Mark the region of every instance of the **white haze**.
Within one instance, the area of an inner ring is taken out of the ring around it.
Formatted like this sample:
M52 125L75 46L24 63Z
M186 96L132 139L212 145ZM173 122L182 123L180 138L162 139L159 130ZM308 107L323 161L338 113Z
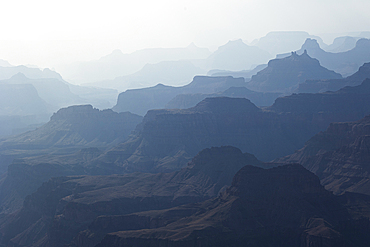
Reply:
M192 42L201 47L206 47L212 50L225 43L229 40L242 39L246 42L250 42L265 35L271 31L305 31L313 35L319 35L323 33L341 33L361 31L368 31L370 26L370 19L367 14L370 7L370 0L355 0L351 1L341 0L286 0L282 1L268 0L220 0L204 1L200 0L176 1L171 0L103 1L72 0L58 1L44 0L24 1L14 0L1 3L0 16L1 29L0 42L0 58L9 61L12 65L29 64L57 69L59 65L79 61L85 61L97 59L110 53L115 49L119 49L124 53L128 53L145 48L166 47L186 47ZM334 37L329 35L324 36L328 38L325 42L330 43Z

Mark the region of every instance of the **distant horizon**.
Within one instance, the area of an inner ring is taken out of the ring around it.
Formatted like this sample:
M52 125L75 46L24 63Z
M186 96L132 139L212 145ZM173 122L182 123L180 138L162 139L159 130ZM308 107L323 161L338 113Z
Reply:
M37 68L43 69L47 68L58 72L55 66L84 62L96 61L103 57L107 56L118 50L124 54L128 54L147 49L160 49L185 48L193 44L199 48L205 48L212 52L216 51L221 46L226 44L231 41L241 40L246 44L251 46L255 45L253 43L271 33L287 33L302 32L307 33L312 36L317 36L321 38L326 45L331 45L335 38L345 36L351 36L356 37L355 34L366 33L370 36L370 31L357 31L337 33L329 33L313 34L303 30L288 31L282 30L284 31L272 31L268 32L263 36L255 38L251 40L246 40L242 38L237 38L226 40L222 43L216 45L204 46L200 45L195 41L190 41L187 45L177 46L176 45L141 47L129 49L121 48L118 40L111 40L109 46L107 46L107 41L95 39L87 40L0 40L0 52L0 59L8 62L13 66L18 66L22 65ZM7 46L18 50L18 53L13 54L13 57L9 52L8 56L3 56L4 52L2 49ZM67 56L79 49L83 49L73 56ZM28 50L30 58L23 52ZM32 53L37 54L39 55L32 58ZM90 52L94 50L94 54ZM60 50L54 48L58 47Z
M370 1L364 0L347 1L343 0L308 1L298 0L283 0L279 1L265 0L252 0L248 1L234 0L207 0L197 1L193 0L181 1L159 0L155 1L139 0L132 2L109 0L102 2L93 2L85 0L68 0L60 2L41 0L29 1L21 0L3 2L0 18L1 27L0 48L0 58L14 65L35 65L41 68L56 68L61 64L66 64L75 62L96 60L103 56L110 54L114 50L119 48L124 54L147 48L164 48L185 47L193 42L199 47L203 47L213 50L231 40L242 39L245 43L250 43L274 31L303 31L313 35L328 34L344 34L350 32L357 32L370 31L370 19L367 11L370 7ZM324 41L330 43L330 36L322 37Z

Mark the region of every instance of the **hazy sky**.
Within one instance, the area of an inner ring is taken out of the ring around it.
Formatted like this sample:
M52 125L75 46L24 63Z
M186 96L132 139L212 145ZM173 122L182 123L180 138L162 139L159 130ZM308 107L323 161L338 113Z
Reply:
M230 40L242 38L245 42L250 42L254 39L262 37L271 31L306 31L313 35L317 35L321 33L340 33L352 31L368 31L370 27L370 18L368 14L370 7L370 0L280 0L252 0L248 1L238 0L186 0L142 0L118 1L106 0L102 1L68 0L63 1L43 0L24 1L14 0L1 3L0 14L0 59L4 59L16 65L21 64L33 64L43 67L52 67L57 64L79 60L87 60L96 59L111 52L115 49L120 49L125 53L148 47L184 47L193 42L199 46L214 49Z

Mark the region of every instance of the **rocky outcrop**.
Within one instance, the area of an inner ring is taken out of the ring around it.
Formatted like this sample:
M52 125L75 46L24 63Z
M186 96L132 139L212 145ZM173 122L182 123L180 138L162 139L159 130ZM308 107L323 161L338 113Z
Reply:
M235 176L231 186L217 198L193 205L182 206L168 210L144 212L140 214L131 215L130 218L138 217L145 227L141 227L136 224L131 227L126 224L124 220L130 221L128 217L120 219L122 223L122 230L108 234L97 246L178 246L301 246L307 247L312 246L366 246L368 240L369 218L360 219L354 213L358 210L351 208L355 200L369 202L369 197L364 198L353 194L340 197L336 197L322 187L318 178L298 164L292 164L266 170L250 166L243 167ZM359 227L364 227L362 231L354 235L348 234ZM158 225L150 224L158 221L162 220ZM171 221L171 212L174 216Z
M369 174L370 150L370 115L356 122L338 123L332 123L327 130L316 135L308 141L302 149L289 156L279 159L282 162L299 162L308 169L313 172L321 179L321 183L325 185L326 189L330 190L337 194L341 194L346 191L366 194L370 195L370 178Z
M339 73L343 76L347 76L351 75L357 71L362 64L370 62L370 39L360 39L356 42L356 46L352 49L348 51L335 53L327 52L321 49L319 45L315 39L307 39L305 43L303 44L301 49L296 53L301 54L306 50L309 56L318 60L319 60L321 65L330 70L334 70L335 72Z
M302 93L313 93L329 91L336 91L346 86L357 86L361 84L365 79L370 78L370 63L366 63L362 65L356 73L343 79L320 80L307 80L299 85L297 92Z
M339 74L322 67L317 59L311 58L305 51L302 55L292 52L291 56L281 59L274 59L269 61L268 67L260 71L250 79L247 85L248 88L256 91L269 92L284 92L286 93L291 92L297 88L299 84L308 79L338 79L343 77Z
M78 146L82 147L93 146L105 146L110 145L124 141L135 128L137 124L141 122L142 117L128 112L122 113L117 113L110 110L102 110L95 109L90 105L82 105L78 106L72 106L58 110L51 118L49 122L37 129L5 140L1 144L2 148L34 149L69 146Z
M235 98L207 98L193 108L181 110L157 110L149 111L142 123L136 130L136 135L129 141L118 146L106 153L99 162L107 164L115 163L126 167L127 171L162 171L176 169L188 159L204 148L212 146L231 145L238 147L244 152L252 153L261 160L267 161L287 155L299 149L315 134L326 129L331 122L354 121L360 119L370 113L370 80L365 80L360 86L352 87L347 87L336 92L332 92L313 94L295 94L277 99L272 106L262 110L254 106L247 99Z
M305 142L318 132L326 129L331 122L355 121L370 113L369 105L370 95L370 81L366 80L359 86L345 88L336 92L317 94L298 94L278 99L274 105L262 110L246 99L238 98L207 98L194 107L186 110L157 110L149 111L142 122L128 140L102 153L98 152L91 159L83 160L78 152L71 155L52 154L21 160L11 164L14 177L10 180L17 184L20 180L23 187L27 187L29 174L38 174L33 172L42 167L47 170L46 174L53 176L58 173L66 175L82 174L106 175L115 173L148 172L154 173L176 171L184 167L188 161L202 149L214 146L230 145L238 147L244 152L252 153L261 160L267 161L288 155L303 147ZM40 184L48 176L39 176L35 181L34 185ZM119 114L107 111L107 114ZM95 138L99 137L99 132Z
M221 97L219 98L208 98L199 103L193 108L181 110L153 110L148 112L143 121L136 130L136 135L126 142L117 146L99 158L98 163L107 165L112 163L124 167L128 172L141 171L147 171L154 172L175 170L181 168L186 161L204 148L215 146L230 145L238 147L244 152L252 153L258 158L264 160L270 160L282 153L288 154L297 148L300 141L290 141L295 136L306 139L301 145L312 136L315 132L308 134L308 125L288 120L283 120L273 112L264 112L245 98L233 98Z
M2 212L12 211L20 207L25 196L34 191L45 181L54 176L86 174L113 174L117 169L106 167L83 168L83 165L88 163L93 159L102 154L102 150L113 146L127 139L131 132L142 119L142 117L129 113L117 113L110 110L99 111L90 105L83 106L73 106L61 109L51 117L50 121L46 124L33 131L31 131L3 140L0 145L1 172L5 173L7 170L7 174L2 177L0 185L0 203Z
M299 116L306 119L306 122L310 122L314 125L320 125L321 130L325 130L329 124L332 122L355 121L362 118L370 113L370 109L368 106L370 102L370 79L363 81L361 85L353 87L346 87L335 92L329 92L313 94L295 94L277 99L274 104L270 107L268 109L278 113Z
M175 87L159 84L153 87L140 89L128 90L122 93L118 96L117 103L112 109L117 112L129 111L136 114L142 115L142 116L146 114L148 110L155 109L163 109L168 102L177 95L188 93L192 94L196 93L209 94L221 92L233 86L239 87L240 86L245 86L245 82L243 78L234 78L230 76L226 77L195 76L190 84L182 87Z
M177 172L160 174L150 174L138 173L123 175L97 176L82 176L53 178L44 184L34 193L26 198L21 210L7 217L1 226L2 242L26 246L62 246L69 243L79 232L87 229L88 225L100 215L122 215L135 212L148 210L169 208L174 206L202 201L216 196L227 186L231 185L234 174L242 167L248 164L252 165L265 166L252 155L243 153L237 148L226 146L225 147L206 149L194 157L187 167ZM77 239L91 240L91 234L86 235L82 232ZM94 230L94 222L90 230Z

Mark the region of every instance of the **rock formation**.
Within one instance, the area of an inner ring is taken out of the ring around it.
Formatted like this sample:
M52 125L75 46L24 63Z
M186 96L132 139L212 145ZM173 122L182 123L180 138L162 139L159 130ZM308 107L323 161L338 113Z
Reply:
M346 86L357 86L361 84L365 79L370 78L370 63L366 63L361 66L357 72L343 79L316 80L307 80L299 85L297 92L302 93L313 93L329 91L336 91Z
M321 65L330 70L334 70L335 72L339 73L343 76L347 76L351 75L357 71L362 64L370 62L370 39L360 39L356 42L356 46L352 49L348 51L344 52L335 53L327 52L321 49L319 45L315 39L307 39L305 43L303 44L301 49L296 53L301 54L306 50L309 56L318 60L319 60Z
M369 239L369 215L353 207L357 203L369 203L369 198L352 194L336 197L322 187L318 178L298 164L292 164L266 170L250 166L245 166L236 174L230 187L216 199L211 199L202 203L177 207L168 210L144 212L139 214L124 216L113 221L114 217L106 217L99 220L102 225L112 221L116 224L109 230L117 230L108 234L97 247L108 246L118 247L125 246L267 246L301 246L305 247L314 246L320 247L329 246L366 246ZM126 224L137 218L137 223L132 225ZM369 204L361 210L369 210ZM363 216L355 215L359 213Z
M22 149L22 145L34 149L68 146L78 146L82 147L95 146L106 146L116 144L125 140L131 132L142 119L142 117L128 112L122 113L117 113L110 110L102 110L95 109L90 105L78 105L65 108L59 110L51 116L50 121L36 130L32 131L13 137L7 139L0 144L0 148L6 146L7 150L13 145Z
M44 184L34 193L26 198L21 210L7 217L2 223L0 229L3 244L13 244L27 246L62 246L72 241L80 231L84 231L99 215L121 215L141 211L168 208L188 203L200 202L216 196L227 186L231 185L232 179L236 172L245 165L252 165L265 166L252 155L243 153L237 148L226 146L217 148L205 149L195 156L188 166L177 172L158 174L135 173L124 175L96 176L78 176L53 178ZM82 232L77 239L84 239L97 241L102 239L104 235L99 239L95 236L91 239L92 235Z
M163 109L168 102L178 94L190 93L191 94L196 93L209 94L221 92L233 86L239 87L240 86L245 86L244 78L222 77L195 76L191 83L182 87L173 87L160 84L154 87L139 89L125 91L118 96L117 104L112 109L115 111L120 112L129 111L136 114L144 116L148 110L155 109Z
M356 122L332 123L326 131L319 133L310 139L302 149L289 156L279 159L282 162L299 162L308 169L313 172L321 179L321 183L328 189L337 194L340 194L347 191L366 194L370 195L370 177L369 173L370 151L370 115Z
M246 86L252 90L266 92L286 92L284 93L292 92L301 83L308 79L338 79L343 77L339 74L322 67L317 59L311 58L305 51L302 55L292 52L291 56L281 59L274 59L269 61L268 67L260 71L255 75L251 79Z

